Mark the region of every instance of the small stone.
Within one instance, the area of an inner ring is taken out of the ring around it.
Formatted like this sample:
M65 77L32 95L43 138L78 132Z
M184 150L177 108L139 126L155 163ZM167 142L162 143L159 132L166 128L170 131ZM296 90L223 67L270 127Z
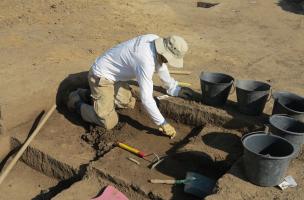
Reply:
M96 52L92 49L88 49L88 52L92 54L94 54Z
M44 189L46 190L41 190L41 192L39 193L43 194L47 193L51 190L48 189Z

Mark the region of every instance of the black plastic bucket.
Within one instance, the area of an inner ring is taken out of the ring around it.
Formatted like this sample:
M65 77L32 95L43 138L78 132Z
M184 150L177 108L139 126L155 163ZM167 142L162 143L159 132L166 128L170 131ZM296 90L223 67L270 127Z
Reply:
M234 78L229 75L221 73L203 72L202 72L200 77L202 96L202 102L205 104L213 106L220 106L225 104L226 102L234 80Z
M269 120L271 126L270 127L270 131L274 134L278 135L286 139L291 143L294 145L295 156L298 156L301 150L302 146L304 142L304 123L301 122L290 116L277 114L272 116L271 116Z
M236 86L237 102L239 111L245 114L250 115L260 115L263 111L268 98L270 93L271 86L268 84L263 82L250 80L237 80L236 82Z
M287 140L281 137L275 135L267 134L261 131L259 132L255 132L247 135L242 138L242 142L244 147L243 162L244 167L246 176L251 183L261 186L275 186L279 184L283 180L286 170L288 169L289 163L293 156L294 152L294 148L292 144Z
M304 97L302 97L293 93L282 91L281 92L277 92L273 93L274 103L272 114L286 114L294 117L303 122L304 122Z

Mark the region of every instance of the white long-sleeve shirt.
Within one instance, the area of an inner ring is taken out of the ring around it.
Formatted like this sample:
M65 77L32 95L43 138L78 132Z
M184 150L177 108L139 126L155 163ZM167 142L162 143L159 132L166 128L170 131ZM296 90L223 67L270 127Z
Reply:
M142 35L125 42L121 43L105 52L105 53L95 60L95 62L92 67L94 75L106 78L113 81L126 81L136 79L140 88L140 96L142 104L156 125L162 124L165 120L159 110L153 97L153 81L152 79L154 72L157 72L166 89L168 94L172 96L177 96L180 89L178 82L173 79L170 75L166 64L160 65L157 60L157 55L154 43L153 41L160 37L152 34L147 35Z

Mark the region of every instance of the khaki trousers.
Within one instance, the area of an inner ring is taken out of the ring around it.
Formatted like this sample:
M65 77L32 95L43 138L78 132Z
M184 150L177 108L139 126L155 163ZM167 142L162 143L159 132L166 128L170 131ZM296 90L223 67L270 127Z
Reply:
M80 108L82 118L86 121L92 123L105 127L107 129L111 129L115 127L118 122L118 116L114 108L134 108L135 104L135 99L132 95L129 85L125 82L114 82L103 77L98 77L93 75L92 71L90 69L88 76L88 80L91 92L92 101L93 105L86 104L82 104L81 109Z

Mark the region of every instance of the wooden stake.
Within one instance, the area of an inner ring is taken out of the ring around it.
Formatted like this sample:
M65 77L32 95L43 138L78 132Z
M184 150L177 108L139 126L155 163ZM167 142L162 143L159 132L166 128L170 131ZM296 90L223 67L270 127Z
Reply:
M193 72L191 71L182 71L174 70L170 70L169 73L172 74L186 75L189 75Z
M166 180L156 179L152 179L148 181L151 183L158 184L168 184L173 185L171 184L176 184L176 180Z

